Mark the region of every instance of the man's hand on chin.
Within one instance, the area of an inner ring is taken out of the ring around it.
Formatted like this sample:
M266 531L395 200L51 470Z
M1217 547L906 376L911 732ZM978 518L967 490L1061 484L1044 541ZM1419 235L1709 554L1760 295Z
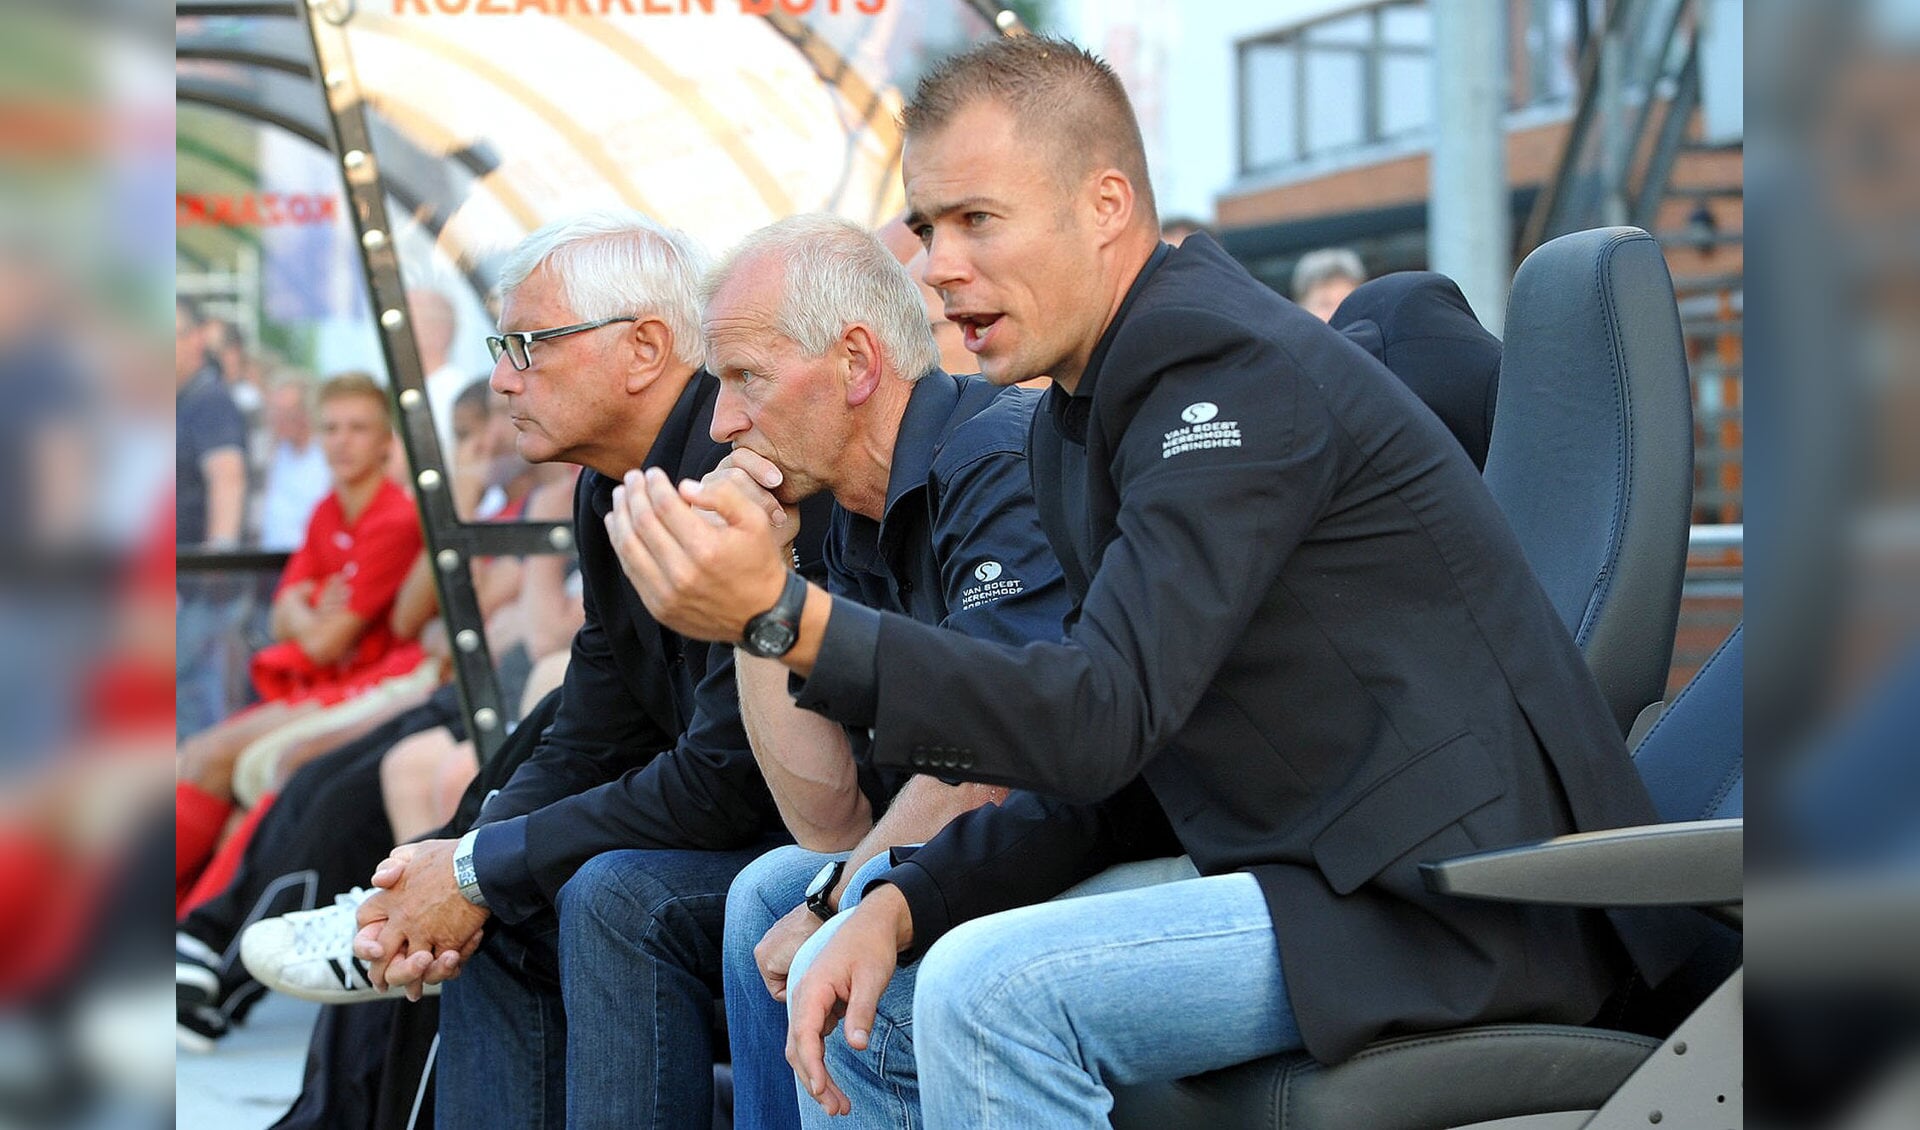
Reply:
M767 458L749 449L736 447L701 482L702 492L717 489L719 483L728 482L767 514L778 548L788 553L800 531L800 516L797 507L787 507L773 493L785 480L784 472ZM716 522L722 521L718 515L712 515Z

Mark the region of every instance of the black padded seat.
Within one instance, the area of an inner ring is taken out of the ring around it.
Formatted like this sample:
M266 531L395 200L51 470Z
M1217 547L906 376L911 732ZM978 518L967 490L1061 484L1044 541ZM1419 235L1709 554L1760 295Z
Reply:
M1668 268L1658 242L1642 229L1623 227L1578 232L1551 240L1525 258L1511 285L1495 418L1483 477L1521 544L1521 549L1586 659L1625 739L1642 710L1664 698L1684 578L1694 474L1691 386L1682 331Z
M1431 1130L1524 1115L1599 1109L1660 1044L1658 1040L1619 1032L1557 1025L1495 1025L1381 1041L1335 1067L1322 1065L1303 1053L1275 1056L1175 1082L1115 1088L1117 1104L1111 1123L1117 1130L1169 1130L1174 1127L1210 1127L1222 1130Z

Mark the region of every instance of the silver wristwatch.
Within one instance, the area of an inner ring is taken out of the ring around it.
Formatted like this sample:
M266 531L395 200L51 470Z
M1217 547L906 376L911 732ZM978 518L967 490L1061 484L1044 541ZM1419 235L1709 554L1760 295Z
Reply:
M473 862L474 847L479 829L473 829L466 833L457 843L453 859L454 875L460 894L470 902L484 909L488 905L480 886Z

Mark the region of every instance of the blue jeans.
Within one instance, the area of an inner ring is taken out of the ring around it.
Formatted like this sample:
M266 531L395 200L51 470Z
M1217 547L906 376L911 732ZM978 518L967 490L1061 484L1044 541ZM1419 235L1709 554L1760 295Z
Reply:
M918 965L900 969L882 996L868 1052L853 1052L837 1032L827 1043L827 1069L852 1102L852 1123L829 1119L803 1094L803 1120L808 1126L1077 1127L1105 1125L1112 1099L1106 1084L1178 1077L1299 1046L1264 899L1250 875L1198 878L1185 858L1122 865L1098 875L1054 900L966 923L941 940ZM810 961L835 926L830 924L804 946L795 967ZM928 1054L915 1056L916 1030Z
M222 590L209 587L205 578L189 578L180 582L176 613L176 739L182 740L211 727L229 714L228 689L231 642L229 637L242 611L231 601L215 599Z
M712 1120L713 994L719 983L722 925L728 885L764 848L720 852L623 850L599 855L584 865L560 891L556 915L510 927L493 927L461 977L447 985L442 994L436 1120L442 1127L706 1127Z
M772 998L761 978L753 950L769 928L802 902L807 886L829 860L845 857L846 853L820 854L790 844L768 853L741 871L729 894L725 929L724 985L734 1085L734 1125L742 1130L799 1130L801 1119L795 1077L784 1056L787 1027L786 1004ZM841 910L855 906L864 883L886 870L889 857L884 853L864 865L849 882Z

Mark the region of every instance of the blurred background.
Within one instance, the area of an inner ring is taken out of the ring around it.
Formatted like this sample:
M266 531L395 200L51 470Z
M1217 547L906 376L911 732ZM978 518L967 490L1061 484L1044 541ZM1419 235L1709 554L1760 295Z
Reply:
M1693 370L1697 469L1694 536L1673 687L1745 616L1749 571L1756 601L1747 711L1757 833L1750 872L1749 1112L1756 1125L1911 1126L1920 1120L1920 741L1920 44L1920 0L1038 0L1008 5L921 0L773 5L761 16L728 1L662 16L484 16L456 0L339 2L405 289L442 298L443 338L419 314L398 341L377 323L301 4L178 4L170 93L163 13L144 3L6 0L0 51L0 454L0 703L0 1125L147 1125L170 1116L176 1075L163 1024L159 882L177 715L164 683L183 587L222 606L236 651L287 546L271 532L263 469L296 424L272 396L347 369L484 376L488 292L499 253L537 224L579 206L626 203L690 230L715 248L778 215L827 207L878 227L898 211L898 101L932 58L1010 26L1069 36L1108 58L1134 96L1169 237L1203 227L1269 285L1300 300L1394 269L1445 270L1497 333L1512 267L1544 238L1596 224L1637 223L1660 237L1676 282ZM175 338L218 369L249 424L250 497L241 531L219 545L176 545L159 334L169 284L215 323ZM450 463L452 422L430 384L413 468ZM164 266L163 183L177 188L171 279ZM244 672L214 676L227 707L247 700ZM516 469L489 463L479 485L507 489Z

